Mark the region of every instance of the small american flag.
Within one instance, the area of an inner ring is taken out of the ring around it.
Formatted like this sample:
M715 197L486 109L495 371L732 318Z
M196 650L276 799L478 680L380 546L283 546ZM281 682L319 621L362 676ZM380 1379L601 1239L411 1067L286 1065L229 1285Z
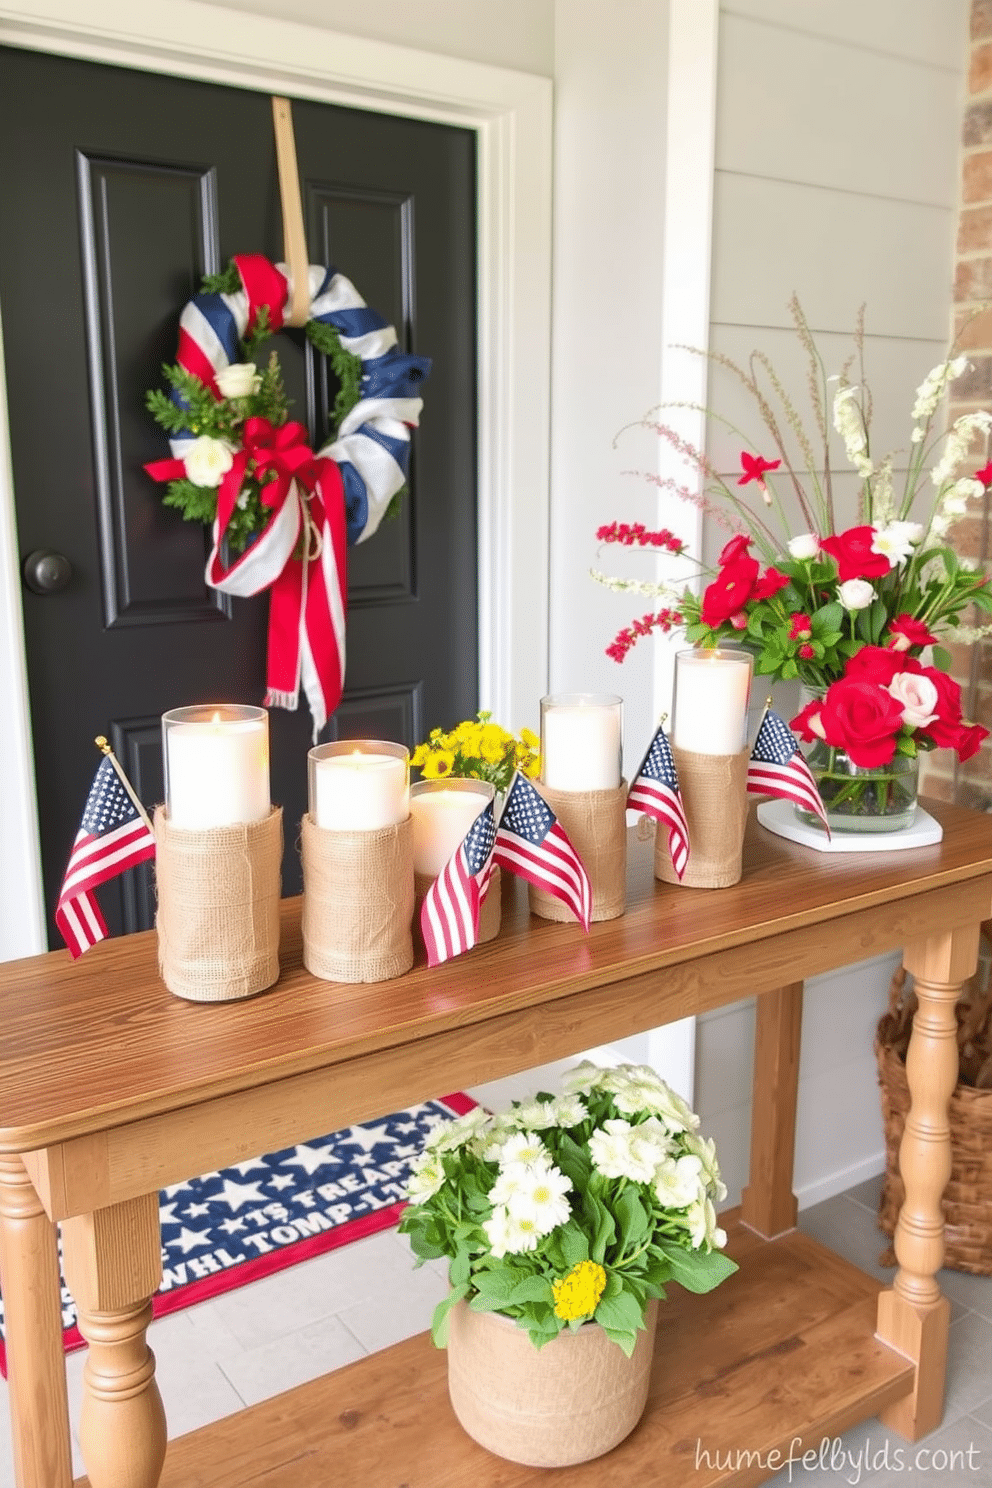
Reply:
M587 932L589 928L592 905L591 885L585 868L556 816L532 784L518 772L514 776L496 832L494 854L495 862L562 900L571 909Z
M421 909L421 925L430 965L435 966L472 948L477 943L480 906L487 893L494 869L493 852L495 833L494 807L491 800L473 823L453 856L428 890Z
M106 936L109 931L92 890L130 867L153 857L155 853L155 838L147 819L137 806L111 755L107 754L101 761L92 784L62 884L55 913L56 924L74 959Z
M674 760L664 728L660 726L629 790L627 808L640 810L668 827L668 846L673 867L680 881L683 877L690 853L689 833Z
M750 757L747 775L747 792L789 800L818 816L830 836L826 813L813 776L789 727L777 713L768 707L761 722Z

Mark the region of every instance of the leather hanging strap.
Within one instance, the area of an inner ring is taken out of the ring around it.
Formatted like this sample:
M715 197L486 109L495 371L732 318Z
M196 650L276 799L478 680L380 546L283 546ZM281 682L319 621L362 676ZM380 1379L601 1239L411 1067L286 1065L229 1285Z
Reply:
M280 189L284 239L284 259L290 271L292 282L292 295L283 323L290 326L304 326L309 318L309 261L306 242L290 99L273 95L272 100L273 120Z

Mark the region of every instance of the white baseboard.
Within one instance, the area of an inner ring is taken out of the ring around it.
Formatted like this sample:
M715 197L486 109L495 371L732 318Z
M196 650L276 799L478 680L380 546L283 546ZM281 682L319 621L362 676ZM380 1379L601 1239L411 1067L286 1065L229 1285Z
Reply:
M856 1163L818 1179L814 1182L796 1189L798 1208L802 1211L883 1173L886 1166L886 1156L883 1150Z

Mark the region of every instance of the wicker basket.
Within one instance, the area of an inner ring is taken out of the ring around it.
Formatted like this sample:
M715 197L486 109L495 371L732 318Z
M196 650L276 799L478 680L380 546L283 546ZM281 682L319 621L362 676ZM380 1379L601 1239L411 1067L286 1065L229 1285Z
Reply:
M948 1105L953 1168L942 1202L945 1218L945 1267L979 1275L992 1275L992 1087L992 990L987 973L971 980L957 1006L961 1076ZM910 1101L904 1062L916 1000L902 968L893 977L888 1012L880 1019L875 1043L886 1146L886 1169L879 1208L879 1228L892 1238L905 1194L899 1167L898 1154ZM880 1259L883 1265L897 1264L891 1246ZM988 939L992 922L986 922L982 932Z

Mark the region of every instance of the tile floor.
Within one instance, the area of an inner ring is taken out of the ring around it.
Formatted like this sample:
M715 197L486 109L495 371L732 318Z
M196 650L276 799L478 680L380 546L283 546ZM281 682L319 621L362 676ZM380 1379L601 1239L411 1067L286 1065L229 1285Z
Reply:
M414 1271L406 1240L389 1230L151 1324L149 1338L157 1358L157 1376L167 1411L170 1437L183 1434L427 1328L434 1305L446 1290L442 1262ZM911 1446L872 1419L823 1447L823 1460L813 1468L797 1463L770 1479L775 1488L937 1488L992 1488L992 1280L944 1270L940 1281L953 1306L945 1420L937 1433ZM891 1279L876 1263L885 1242L875 1224L880 1179L873 1180L801 1213L800 1226L869 1273ZM496 1109L537 1089L534 1071L470 1092L482 1103ZM6 1385L0 1380L0 1488L13 1488ZM70 1418L78 1420L83 1352L68 1358ZM557 1089L554 1076L564 1066L548 1066L539 1088ZM74 1441L75 1473L85 1471Z

